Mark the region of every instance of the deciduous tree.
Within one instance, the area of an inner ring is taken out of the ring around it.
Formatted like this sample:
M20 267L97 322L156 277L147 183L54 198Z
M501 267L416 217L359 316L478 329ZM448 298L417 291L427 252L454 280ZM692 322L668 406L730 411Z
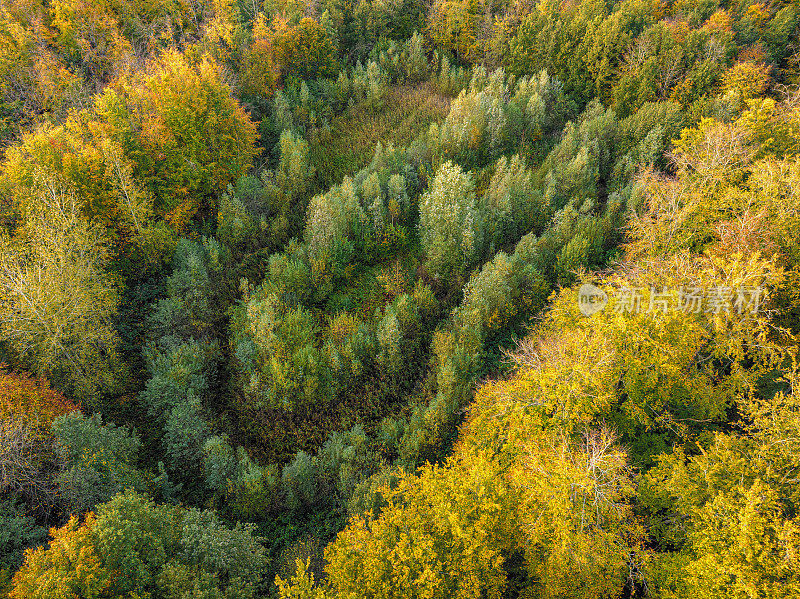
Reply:
M12 238L5 232L0 239L0 300L2 316L0 326L15 357L38 374L46 376L58 386L85 401L96 401L98 394L114 389L119 380L119 365L116 354L118 339L112 323L118 304L118 295L114 279L106 269L110 258L109 250L103 230L81 218L77 197L57 179L39 180L40 208Z

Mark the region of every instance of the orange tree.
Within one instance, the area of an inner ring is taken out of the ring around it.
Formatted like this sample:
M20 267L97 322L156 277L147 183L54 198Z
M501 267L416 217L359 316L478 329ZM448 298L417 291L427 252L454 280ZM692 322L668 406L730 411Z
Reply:
M56 459L53 449L53 439L50 428L54 420L62 415L78 410L77 406L49 386L47 380L31 378L28 374L11 372L0 364L0 497L10 491L13 496L19 493L25 498L28 507L48 509L54 507L55 499L49 474Z

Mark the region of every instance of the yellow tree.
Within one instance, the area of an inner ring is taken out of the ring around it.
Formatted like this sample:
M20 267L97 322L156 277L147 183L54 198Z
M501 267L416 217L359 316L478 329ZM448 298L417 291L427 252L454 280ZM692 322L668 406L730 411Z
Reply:
M244 94L262 97L268 99L272 97L280 74L278 66L275 61L274 35L267 24L264 13L260 13L253 25L253 43L246 49L242 58L242 68L240 76L241 89Z
M334 594L345 597L365 595L382 598L418 597L455 598L501 597L506 585L503 551L514 545L506 525L504 507L507 485L494 463L479 455L454 459L444 467L430 466L423 468L418 476L405 475L396 489L383 491L390 504L377 516L356 517L326 550L328 582Z
M2 170L2 179L9 213L22 223L39 217L43 179L71 189L80 216L103 227L116 248L118 264L123 264L130 254L135 253L143 260L153 262L161 258L157 246L159 227L155 219L153 193L133 176L137 165L126 155L121 143L108 136L107 127L101 122L73 114L60 125L42 125L24 136L17 145L8 148Z
M53 528L50 532L52 539L48 548L42 547L26 551L24 564L14 577L10 599L55 599L59 597L82 597L86 599L98 599L107 595L115 576L115 572L106 568L99 557L92 543L91 535L96 523L95 515L91 512L86 515L83 525L75 515L60 529Z
M22 493L26 498L28 507L45 512L56 504L53 482L50 477L57 464L50 427L55 419L63 415L78 410L77 406L50 387L46 380L35 379L23 373L6 372L0 365L0 492L9 490Z
M91 81L105 81L133 57L133 51L129 40L123 36L118 18L111 2L90 2L83 0L54 0L50 5L52 23L56 32L55 42L64 54L81 63Z
M437 0L432 4L428 17L428 34L436 44L448 50L453 51L460 60L476 63L481 61L488 49L489 36L493 22L492 4L481 0Z
M116 356L117 338L112 322L119 300L114 280L106 270L111 255L102 229L89 223L81 217L79 204L73 193L56 180L43 178L37 182L40 213L28 217L20 230L12 237L4 232L0 238L0 329L10 349L21 362L83 400L88 400L100 390L110 390L115 386L119 367Z
M297 25L290 27L285 26L278 30L275 40L277 58L284 76L294 75L302 79L313 79L319 77L330 77L335 75L337 68L336 53L331 39L326 29L317 21L305 16Z
M62 118L68 108L78 103L82 96L82 82L80 76L69 70L63 58L46 45L49 31L44 26L42 17L44 9L39 2L13 2L0 8L0 110L5 102L12 113L34 122L41 119L43 113L50 113ZM21 129L27 122L11 122L9 116L8 128L17 125Z
M147 188L154 198L155 210L177 229L183 228L199 212L207 212L212 208L214 199L230 183L247 171L255 154L256 126L232 96L230 90L222 80L218 65L207 56L195 64L179 52L172 50L166 52L143 71L124 75L97 99L95 106L99 119L108 136L120 145L126 157L133 162L133 178Z

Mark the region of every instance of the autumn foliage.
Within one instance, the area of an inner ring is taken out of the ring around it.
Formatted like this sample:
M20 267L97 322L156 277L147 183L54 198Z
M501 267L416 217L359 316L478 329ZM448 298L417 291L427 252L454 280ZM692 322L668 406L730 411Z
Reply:
M0 598L256 599L455 598L636 599L800 599L800 435L797 344L800 322L800 7L796 1L626 0L0 0L0 361L0 458Z
M79 410L78 406L50 387L46 380L34 378L23 372L14 373L3 367L0 371L0 420L9 421L20 419L41 433L48 433L54 420L63 415Z
M150 190L154 197L154 209L176 228L182 229L198 211L211 209L212 190L224 189L226 185L246 172L255 154L255 126L236 102L230 96L230 90L221 80L217 66L206 57L194 66L182 54L172 51L166 53L143 74L125 76L98 98L96 108L102 124L111 138L117 141L134 164L133 176ZM192 98L191 104L184 103L187 97Z

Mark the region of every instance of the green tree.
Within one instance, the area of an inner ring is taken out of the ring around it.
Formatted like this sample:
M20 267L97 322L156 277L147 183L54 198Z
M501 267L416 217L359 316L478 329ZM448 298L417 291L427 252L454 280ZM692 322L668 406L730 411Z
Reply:
M64 464L64 470L58 474L57 479L65 509L69 514L82 514L127 488L143 491L147 480L146 475L135 467L141 443L137 435L125 427L117 427L112 423L103 424L99 413L87 418L77 411L63 416L54 421L52 427L58 451Z
M0 594L7 592L6 583L10 583L11 573L17 571L22 564L24 551L28 548L37 546L46 541L47 535L46 529L37 525L35 519L26 513L25 507L12 500L0 500Z
M232 528L223 525L212 512L155 504L145 496L128 491L97 507L96 515L89 511L82 524L75 516L62 529L52 529L50 545L26 552L25 562L13 580L12 598L56 599L67 594L90 598L109 596L184 596L188 592L197 597L252 598L260 589L262 571L266 564L265 551L253 533L253 526L238 524Z
M472 177L450 161L440 167L428 190L421 197L419 206L420 214L419 228L423 248L426 252L428 269L445 286L454 287L474 264L482 247L482 218L477 205Z
M233 344L242 387L248 402L255 408L271 408L290 409L315 406L322 407L331 397L330 370L321 353L317 336L318 326L312 314L302 307L287 306L273 293L265 292L263 297L254 297L233 317Z
M532 175L518 155L514 155L510 160L502 156L497 162L490 182L481 202L487 223L487 229L494 229L486 232L490 237L492 247L499 248L514 242L532 230L538 233L544 226L548 214L543 199L533 187Z

